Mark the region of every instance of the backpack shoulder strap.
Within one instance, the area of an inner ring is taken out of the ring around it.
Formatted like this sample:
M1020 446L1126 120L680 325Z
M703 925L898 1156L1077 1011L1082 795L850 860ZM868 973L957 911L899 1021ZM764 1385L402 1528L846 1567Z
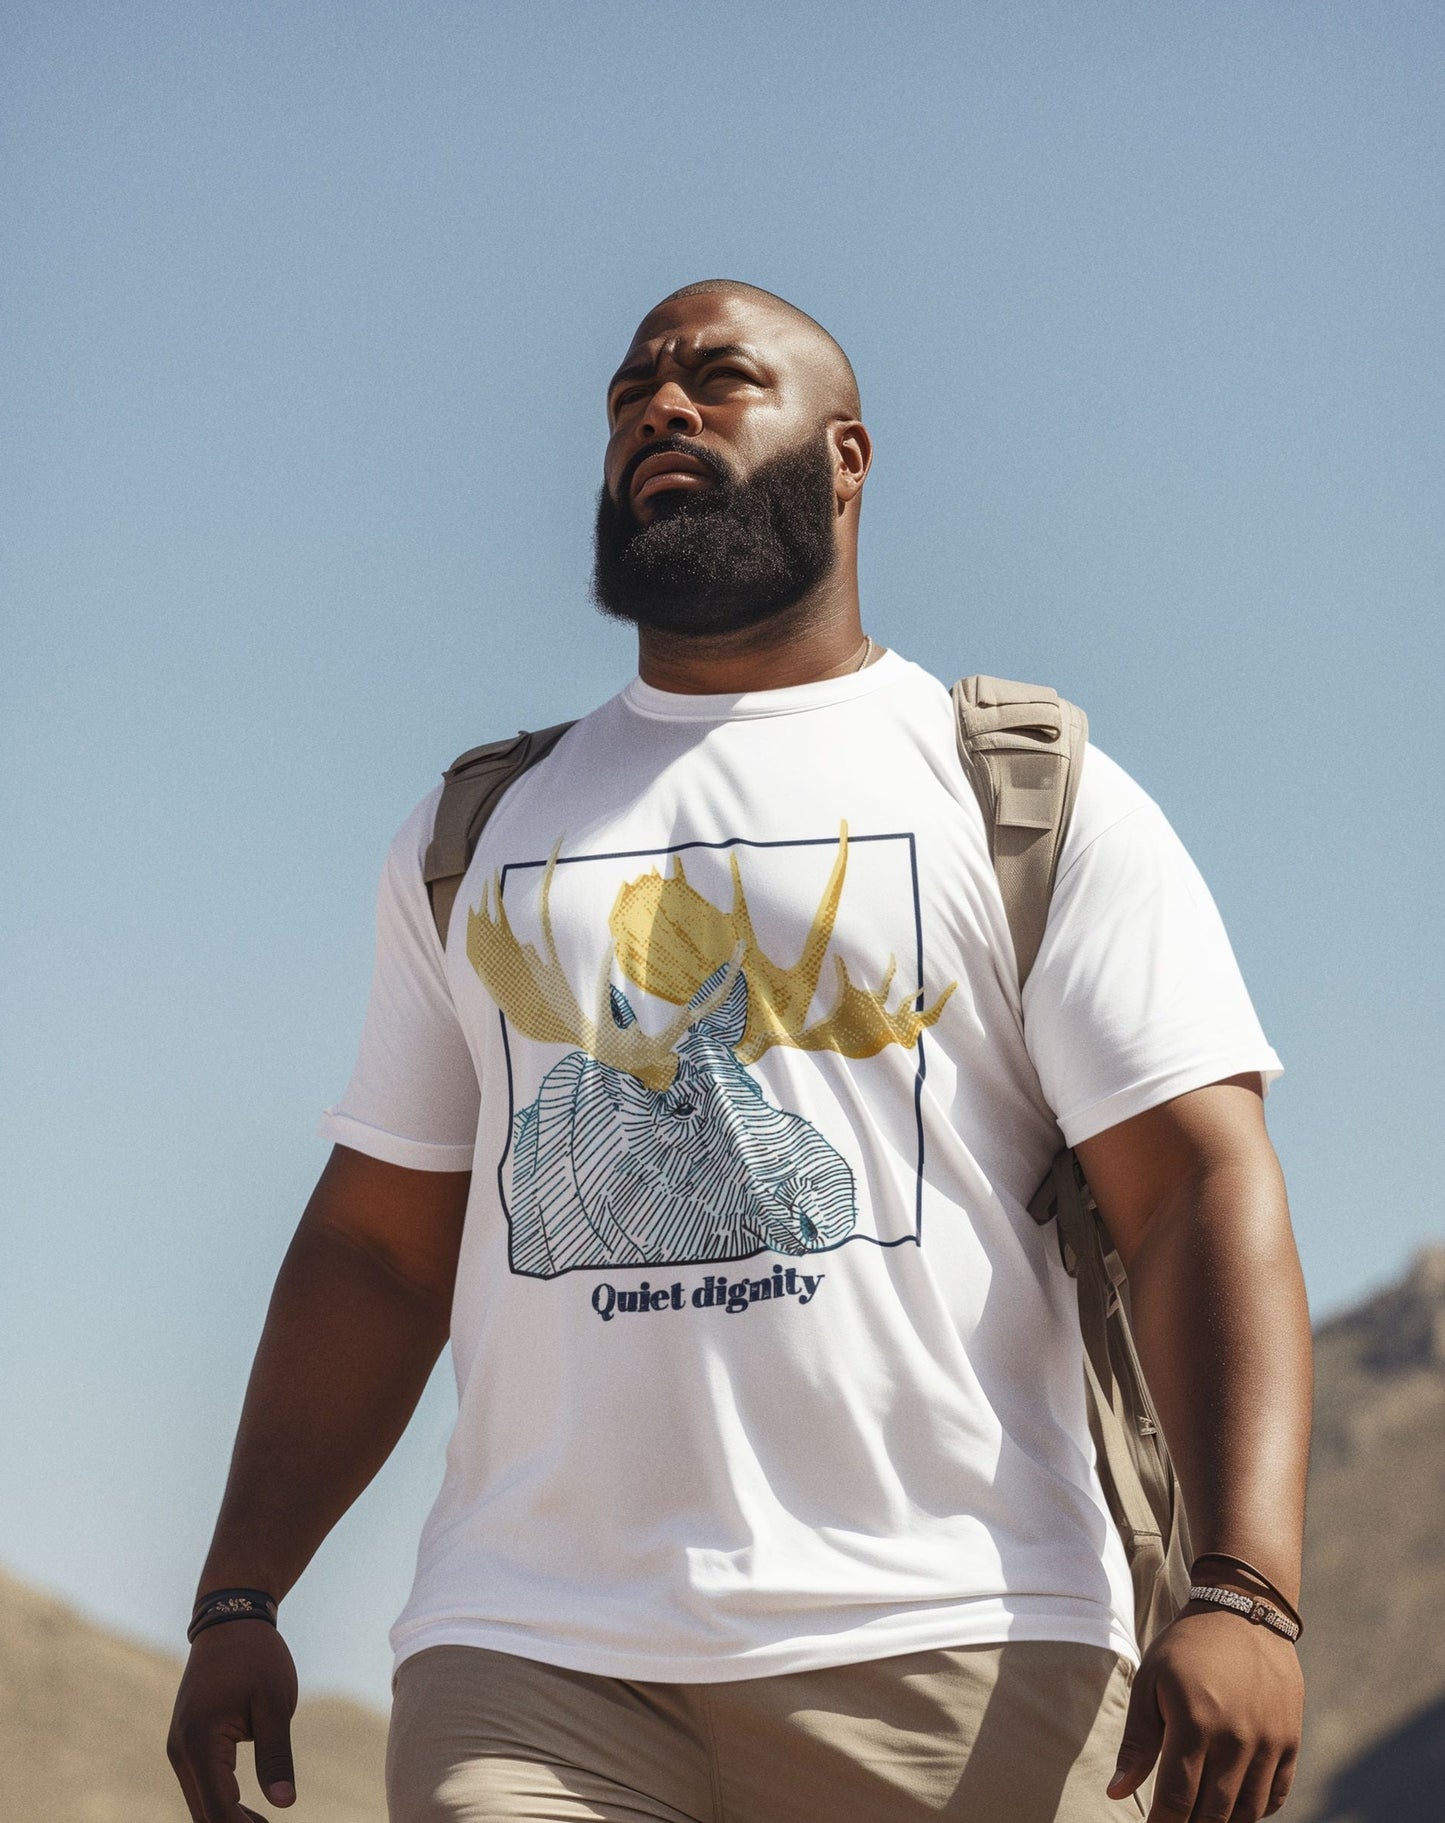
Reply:
M1178 1613L1188 1600L1192 1547L1182 1495L1140 1364L1129 1318L1127 1277L1103 1226L1077 1157L1067 1149L1058 1152L1028 1209L1040 1226L1053 1220L1064 1268L1075 1278L1083 1348L1086 1408L1102 1490L1123 1542L1133 1585L1136 1636L1142 1650Z
M1130 1328L1126 1279L1075 1154L1065 1147L1057 1155L1028 1208L1040 1226L1053 1221L1064 1267L1075 1280L1084 1360L1085 1400L1102 1490L1122 1539L1133 1582L1136 1634L1143 1649L1188 1600L1190 1553L1188 1526L1178 1482L1154 1413ZM1077 791L1088 734L1084 713L1049 689L980 675L961 679L953 688L960 756L982 809L1023 986L1039 952L1060 857Z
M1042 943L1054 881L1077 791L1087 739L1087 720L1083 711L1048 688L978 674L960 679L952 688L960 758L981 805L1017 959L1020 989L1026 981Z
M484 827L508 786L549 754L573 723L567 722L538 731L520 731L514 738L477 746L460 755L445 772L431 839L424 859L423 874L440 940L445 949L451 910Z

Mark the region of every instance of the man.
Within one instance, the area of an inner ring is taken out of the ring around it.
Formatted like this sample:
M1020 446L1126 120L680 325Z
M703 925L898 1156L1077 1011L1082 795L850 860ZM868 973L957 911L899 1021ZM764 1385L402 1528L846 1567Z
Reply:
M281 1270L249 1390L172 1730L171 1755L197 1823L236 1823L235 1742L253 1738L261 1786L278 1806L295 1797L288 1737L296 1674L269 1612L399 1437L450 1329L461 1409L410 1600L392 1635L398 1659L388 1781L394 1823L581 1818L797 1823L952 1817L1011 1823L1145 1814L1158 1823L1268 1816L1284 1802L1299 1741L1302 1691L1293 1645L1217 1605L1193 1601L1137 1664L1125 1557L1102 1498L1086 1423L1077 1306L1053 1236L1025 1211L1062 1132L1077 1148L1130 1278L1137 1338L1201 1548L1215 1586L1297 1601L1310 1382L1308 1320L1279 1171L1262 1122L1262 1087L1276 1072L1207 892L1157 809L1101 752L1089 749L1043 944L1023 992L980 813L959 764L947 691L863 631L855 554L870 449L849 362L817 323L765 291L719 280L678 291L645 317L611 386L594 588L603 610L639 628L640 677L571 730L495 809L440 943L422 877L435 793L397 836L381 887L377 970L356 1072L324 1128L337 1143Z

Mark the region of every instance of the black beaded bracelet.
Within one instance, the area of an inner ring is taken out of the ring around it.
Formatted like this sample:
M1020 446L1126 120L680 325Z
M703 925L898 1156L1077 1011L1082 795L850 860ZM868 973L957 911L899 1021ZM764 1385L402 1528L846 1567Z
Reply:
M186 1635L188 1642L193 1642L198 1634L213 1626L240 1619L260 1619L275 1628L277 1624L278 1602L266 1592L252 1589L228 1588L208 1592L198 1599Z

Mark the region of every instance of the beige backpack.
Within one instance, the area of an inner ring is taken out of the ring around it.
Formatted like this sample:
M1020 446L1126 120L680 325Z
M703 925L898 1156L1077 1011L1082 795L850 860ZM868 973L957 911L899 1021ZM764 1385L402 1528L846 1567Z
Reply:
M1060 1150L1029 1206L1037 1223L1053 1222L1063 1263L1077 1284L1088 1416L1104 1491L1131 1566L1138 1642L1143 1649L1186 1603L1191 1555L1181 1492L1144 1381L1129 1320L1127 1279L1072 1149ZM982 808L1023 987L1042 943L1054 880L1076 794L1088 735L1085 715L1050 688L973 675L953 686L960 758ZM508 786L549 754L571 722L471 749L448 768L423 871L443 946L452 908L483 828Z

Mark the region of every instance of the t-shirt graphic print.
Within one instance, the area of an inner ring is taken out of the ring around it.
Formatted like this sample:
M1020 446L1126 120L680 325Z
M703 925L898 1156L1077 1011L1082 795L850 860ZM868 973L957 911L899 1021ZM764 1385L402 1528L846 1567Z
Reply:
M1207 888L1156 804L1090 744L1041 948L1023 994L983 822L960 762L948 690L891 652L857 674L740 696L685 696L637 680L577 723L494 807L439 943L421 874L437 797L422 801L391 844L378 901L376 964L357 1065L322 1131L336 1142L408 1170L470 1173L450 1322L458 1412L407 1605L391 1632L399 1659L437 1645L474 1645L619 1679L715 1682L929 1649L1023 1639L1076 1641L1135 1657L1129 1570L1099 1483L1087 1420L1075 1284L1027 1205L1054 1152L1187 1091L1241 1072L1277 1073Z
M770 1251L792 1257L820 1254L859 1237L889 1245L917 1239L922 1126L911 1171L876 1200L866 1195L867 1173L840 1099L828 1093L827 1072L787 1070L771 1094L765 1083L766 1060L777 1051L868 1061L893 1046L910 1055L921 1087L925 1065L922 1040L957 984L952 982L925 1005L913 834L850 837L846 820L833 838L685 844L664 854L563 855L561 843L545 862L499 867L466 921L466 955L500 1011L513 1114L498 1177L513 1272L545 1278L580 1269L728 1262ZM907 930L911 979L903 985L895 952L850 967L834 937L844 903L867 906L861 925ZM571 976L559 950L558 922L582 940L606 916L588 964ZM806 925L788 933L786 911L804 906ZM789 1105L789 1083L809 1104L807 1113ZM851 1085L866 1096L869 1081L853 1071Z

